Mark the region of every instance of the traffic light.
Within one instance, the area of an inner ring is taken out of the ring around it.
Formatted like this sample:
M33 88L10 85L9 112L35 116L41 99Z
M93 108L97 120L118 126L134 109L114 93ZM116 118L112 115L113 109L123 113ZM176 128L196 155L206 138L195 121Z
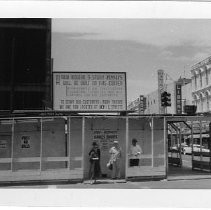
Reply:
M161 106L165 107L170 106L171 106L171 94L165 91L161 93Z

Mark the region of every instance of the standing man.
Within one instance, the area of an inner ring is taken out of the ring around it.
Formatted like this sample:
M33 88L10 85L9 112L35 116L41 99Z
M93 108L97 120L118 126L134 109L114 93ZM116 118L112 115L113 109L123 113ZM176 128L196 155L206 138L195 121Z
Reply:
M130 164L131 168L133 166L139 166L139 161L140 157L143 152L142 153L142 149L137 143L137 139L133 138L132 140L132 144L130 148L130 155L129 153L130 159Z
M89 153L89 159L90 163L89 176L90 176L91 184L97 183L96 182L96 178L100 177L101 173L100 160L100 148L99 150L98 146L96 142L93 142L92 147Z
M113 145L114 146L110 148L109 152L111 156L110 158L110 162L112 165L112 179L120 179L121 175L120 174L120 167L121 153L121 149L119 145L118 141L114 141Z

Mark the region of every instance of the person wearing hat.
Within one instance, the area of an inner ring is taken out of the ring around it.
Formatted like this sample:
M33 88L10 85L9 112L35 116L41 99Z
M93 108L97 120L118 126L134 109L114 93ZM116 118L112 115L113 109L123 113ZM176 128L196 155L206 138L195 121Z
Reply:
M91 181L91 185L92 184L96 183L96 178L100 177L101 173L100 160L100 150L96 142L93 142L92 145L92 147L89 153L89 159L90 163L89 176Z
M142 153L142 149L137 143L137 139L133 138L132 140L132 144L130 148L130 155L129 153L130 159L130 165L131 167L135 166L139 166L139 163L140 157Z
M113 144L114 145L110 148L109 152L111 156L110 157L110 162L112 165L112 171L111 178L114 179L120 179L121 175L120 174L120 167L121 153L121 149L119 145L118 141L114 141Z

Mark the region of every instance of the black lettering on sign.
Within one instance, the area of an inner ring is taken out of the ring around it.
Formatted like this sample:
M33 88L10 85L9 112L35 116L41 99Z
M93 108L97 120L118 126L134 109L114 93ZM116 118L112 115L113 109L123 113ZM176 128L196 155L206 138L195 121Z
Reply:
M30 148L30 136L22 136L21 141L21 148Z

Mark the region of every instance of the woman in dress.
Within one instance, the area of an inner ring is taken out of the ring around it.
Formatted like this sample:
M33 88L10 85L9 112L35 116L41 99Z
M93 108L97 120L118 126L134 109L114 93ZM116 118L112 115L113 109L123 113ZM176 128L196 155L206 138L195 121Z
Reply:
M112 165L112 179L120 179L121 175L120 174L120 167L121 153L121 149L119 145L118 141L114 141L113 145L114 146L110 148L109 152L111 156L110 158L110 162Z

